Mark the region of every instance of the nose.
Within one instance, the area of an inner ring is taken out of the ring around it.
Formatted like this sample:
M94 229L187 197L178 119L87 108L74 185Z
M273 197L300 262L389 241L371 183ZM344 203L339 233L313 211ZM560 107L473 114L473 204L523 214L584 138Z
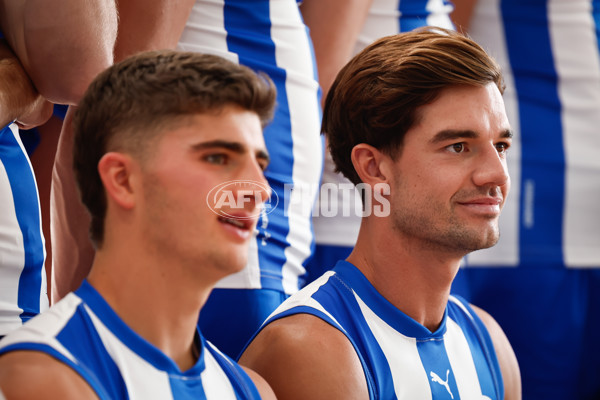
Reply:
M476 160L477 164L473 176L474 183L478 186L483 186L487 185L494 186L503 186L509 183L510 179L507 167L506 158L497 151L496 147L492 145L485 149Z
M250 198L250 201L246 201L254 207L255 207L266 202L270 197L272 191L262 169L255 159L246 169L247 174L245 178L246 181L250 182L251 189L243 194L243 196Z

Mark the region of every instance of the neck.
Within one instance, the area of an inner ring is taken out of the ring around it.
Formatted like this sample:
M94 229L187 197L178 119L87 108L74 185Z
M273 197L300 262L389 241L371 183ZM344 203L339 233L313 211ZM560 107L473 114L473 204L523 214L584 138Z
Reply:
M184 371L194 365L197 359L194 355L194 340L199 312L213 286L203 286L201 276L191 282L178 266L163 262L146 252L134 251L129 244L127 248L113 247L105 247L97 252L88 280L110 305L125 323L137 333L166 354Z
M452 282L458 270L462 255L444 251L431 245L406 238L398 238L398 236L378 234L376 228L363 219L356 245L348 260L361 271L382 296L404 313L433 332L437 329L442 321L449 295Z

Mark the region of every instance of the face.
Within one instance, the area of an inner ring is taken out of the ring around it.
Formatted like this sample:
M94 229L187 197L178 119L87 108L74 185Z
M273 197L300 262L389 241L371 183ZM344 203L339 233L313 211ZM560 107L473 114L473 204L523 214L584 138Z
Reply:
M420 121L407 132L400 155L395 159L391 201L393 229L405 238L411 238L435 247L464 253L493 246L499 239L498 219L510 186L506 162L506 153L511 143L511 133L501 94L493 83L484 87L460 86L447 89L433 102L420 108Z
M253 237L261 205L270 194L263 172L268 163L268 159L259 118L255 113L233 106L227 106L221 112L213 114L201 114L191 117L189 122L161 135L142 164L143 198L139 206L148 242L148 247L167 256L172 263L190 264L197 270L200 265L204 273L211 274L217 279L240 270L245 266L249 242ZM216 187L230 181L245 181L244 185L226 185L227 195L220 204L208 203L207 198Z

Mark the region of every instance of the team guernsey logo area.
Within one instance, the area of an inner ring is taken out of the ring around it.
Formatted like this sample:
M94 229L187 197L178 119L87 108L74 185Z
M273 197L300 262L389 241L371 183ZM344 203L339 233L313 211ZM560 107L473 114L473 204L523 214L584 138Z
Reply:
M206 201L209 208L216 214L222 217L234 219L254 219L261 215L267 214L273 211L279 203L279 199L276 193L266 184L259 182L247 180L236 180L223 183L215 187L207 194ZM265 192L269 193L269 197L264 203L262 200Z

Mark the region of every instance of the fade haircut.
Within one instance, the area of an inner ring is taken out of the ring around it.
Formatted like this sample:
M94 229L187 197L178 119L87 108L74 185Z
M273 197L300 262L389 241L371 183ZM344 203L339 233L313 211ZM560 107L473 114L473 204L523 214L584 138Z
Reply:
M139 53L112 66L98 75L87 90L78 108L74 118L73 166L82 201L91 215L90 237L96 248L102 245L107 204L105 191L97 169L99 161L107 152L114 151L129 153L140 159L145 158L149 146L167 130L177 128L189 122L190 118L197 114L218 113L226 106L234 105L257 114L263 127L271 120L274 111L276 95L275 86L265 74L257 74L250 69L214 55L168 50Z
M371 44L349 61L338 74L326 98L323 115L322 130L328 138L329 147L336 169L356 185L361 181L351 161L351 151L359 143L369 144L395 159L401 149L405 133L418 122L420 107L434 101L441 91L452 86L461 85L484 86L493 82L503 94L504 85L500 67L477 43L461 34L441 28L425 27L410 32L384 37Z

